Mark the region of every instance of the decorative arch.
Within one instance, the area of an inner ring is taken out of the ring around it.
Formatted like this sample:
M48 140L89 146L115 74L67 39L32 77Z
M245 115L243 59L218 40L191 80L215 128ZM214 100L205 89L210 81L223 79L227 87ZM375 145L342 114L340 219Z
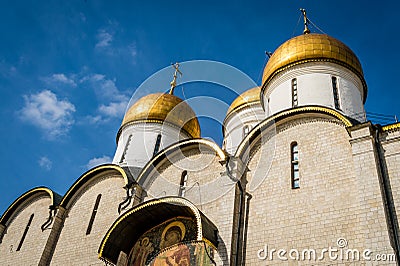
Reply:
M54 207L58 205L61 199L61 196L46 187L36 187L26 192L17 198L7 209L3 214L0 219L0 224L6 226L7 226L10 220L10 219L17 210L29 199L43 195L50 197L51 201L51 205L49 205Z
M118 172L123 178L126 185L130 183L129 179L126 173L120 166L112 164L104 164L106 165L101 165L94 168L86 172L78 178L76 182L71 186L63 197L61 201L60 206L66 208L71 201L79 190L81 188L90 180L95 176L99 174L100 173L111 170L114 171Z
M242 159L248 152L250 147L251 148L254 142L257 141L262 132L269 128L277 122L282 120L287 117L299 114L312 113L319 113L327 115L332 117L338 120L343 123L346 128L353 126L353 123L347 118L343 115L337 111L326 107L318 106L305 106L303 107L295 108L280 112L266 119L252 129L249 133L242 141L239 145L234 156Z
M383 126L381 129L383 132L390 131L392 131L400 129L400 122L398 123L396 123Z
M156 199L145 202L133 208L122 215L115 221L106 234L101 243L98 252L98 257L102 260L116 264L121 250L127 254L141 235L157 225L176 217L188 217L194 220L196 227L196 235L194 241L203 241L216 248L218 243L217 236L217 228L207 217L198 210L196 206L186 199L179 197L167 197Z
M222 160L220 161L226 161L227 157L226 153L214 142L204 139L190 139L188 140L184 140L177 143L173 144L161 151L155 156L144 166L142 170L137 177L137 181L140 185L140 183L144 177L148 175L148 174L153 168L156 165L164 159L170 154L176 151L185 147L200 145L204 145L210 149L215 151L216 155Z

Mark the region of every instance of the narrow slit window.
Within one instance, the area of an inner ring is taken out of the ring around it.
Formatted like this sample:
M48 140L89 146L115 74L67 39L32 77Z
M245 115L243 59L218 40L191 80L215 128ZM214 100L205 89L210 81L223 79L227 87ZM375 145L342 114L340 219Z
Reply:
M335 108L340 110L341 109L340 104L339 96L338 93L337 78L333 76L332 79L332 84L333 92L334 102Z
M297 142L293 142L291 145L291 181L292 189L295 189L300 188L300 184L299 165L299 154Z
M292 107L297 107L298 105L298 92L297 87L298 89L297 80L295 77L293 80L292 78Z
M153 155L154 156L158 153L160 148L161 142L161 134L158 134L155 145Z
M243 138L244 138L249 134L250 130L250 126L249 125L245 125L243 128Z
M132 138L132 134L130 135L129 135L128 139L124 148L123 154L122 154L121 158L120 163L123 163L125 161L126 155L130 142Z
M102 195L100 194L99 194L96 199L96 200L92 213L88 226L86 231L86 235L89 235L91 232L93 226L94 220L96 216L98 209L100 201Z
M186 170L184 171L183 171L181 176L179 192L179 196L183 197L185 196L185 192L187 185L188 178L188 174Z
M31 224L34 216L34 214L31 214L31 215L27 224L23 233L22 237L16 250L16 251L20 251L20 250L25 239Z

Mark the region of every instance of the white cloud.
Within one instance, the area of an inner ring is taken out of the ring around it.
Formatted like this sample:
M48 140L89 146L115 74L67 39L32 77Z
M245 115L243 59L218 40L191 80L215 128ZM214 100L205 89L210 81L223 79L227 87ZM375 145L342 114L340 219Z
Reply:
M52 161L45 156L44 156L40 158L38 162L40 167L48 171L52 168Z
M95 47L98 48L102 48L110 46L113 39L113 37L112 33L108 32L104 29L100 29L96 37L98 42L97 42Z
M136 43L133 43L129 45L128 48L129 53L132 57L134 59L136 58L137 52L137 48ZM132 61L135 62L135 61L136 60Z
M88 123L93 124L97 124L103 122L105 122L101 116L99 115L92 116L90 115L88 116L85 117L85 118Z
M91 169L95 167L96 166L103 164L110 163L112 162L112 159L108 156L104 156L100 157L97 157L90 159L86 166L88 168L86 169Z
M14 66L8 63L4 60L1 60L0 63L0 76L3 76L5 78L10 78L17 75L18 73L16 66Z
M74 123L73 114L75 111L75 106L67 100L58 100L56 95L52 92L48 90L44 90L36 94L24 95L25 105L18 113L21 120L34 125L42 129L49 138L52 139L58 136L66 134Z
M97 30L96 38L95 51L99 52L104 55L111 57L107 59L127 61L133 64L137 64L136 59L138 53L137 48L136 42L132 41L126 45L127 41L126 39L122 39L121 32L124 32L119 27L118 23L114 21L109 21L107 25Z
M122 93L117 87L114 80L108 79L103 75L99 74L92 74L81 79L81 82L88 82L95 92L96 96L101 103L98 108L98 114L94 116L90 116L89 119L91 123L98 123L107 121L110 118L121 118L124 114L126 108L130 99L127 93Z
M81 12L80 11L79 16L82 22L86 22L87 19L85 15L83 15L85 14Z
M64 74L62 73L58 73L60 74L54 74L48 77L42 79L45 81L45 82L51 85L55 85L62 84L68 85L74 87L78 86L72 77L68 77Z
M127 99L127 95L124 94L119 91L115 83L115 80L108 79L104 76L106 75L98 74L92 74L81 79L81 82L88 82L92 85L91 86L95 92L97 97L98 98L102 100L120 101L124 101Z
M106 116L111 117L115 117L120 118L124 115L128 102L126 101L123 101L119 102L111 102L110 104L106 105L102 104L99 108L99 112Z

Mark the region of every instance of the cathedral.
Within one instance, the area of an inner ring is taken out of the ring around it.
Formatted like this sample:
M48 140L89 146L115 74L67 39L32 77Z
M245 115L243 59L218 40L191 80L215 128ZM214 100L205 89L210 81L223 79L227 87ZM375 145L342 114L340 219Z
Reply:
M380 125L367 120L364 106L368 91L361 64L354 52L342 42L328 35L310 32L304 10L304 34L288 39L272 53L264 69L261 84L244 92L231 103L222 125L223 141L222 146L202 137L198 118L188 103L173 94L180 65L175 63L173 81L159 91L167 91L144 96L128 107L116 136L117 145L112 163L94 167L81 175L63 196L46 187L36 187L24 193L11 204L0 218L0 249L1 265L288 265L399 265L400 253L399 219L400 213L400 123Z

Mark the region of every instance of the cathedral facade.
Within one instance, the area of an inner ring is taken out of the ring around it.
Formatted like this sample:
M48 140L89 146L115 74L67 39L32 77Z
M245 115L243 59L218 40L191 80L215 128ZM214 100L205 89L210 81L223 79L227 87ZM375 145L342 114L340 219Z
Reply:
M342 42L328 35L312 33L306 30L303 34L284 42L271 56L264 70L261 85L248 90L231 103L223 123L224 140L222 147L209 140L201 138L199 123L195 113L187 103L173 94L178 66L169 93L150 94L138 100L127 111L117 135L117 147L112 163L98 166L82 174L63 196L46 187L38 187L28 191L15 200L0 218L0 256L2 265L255 265L395 265L399 262L400 168L400 124L376 125L366 120L364 105L367 95L367 85L360 62L355 54Z

